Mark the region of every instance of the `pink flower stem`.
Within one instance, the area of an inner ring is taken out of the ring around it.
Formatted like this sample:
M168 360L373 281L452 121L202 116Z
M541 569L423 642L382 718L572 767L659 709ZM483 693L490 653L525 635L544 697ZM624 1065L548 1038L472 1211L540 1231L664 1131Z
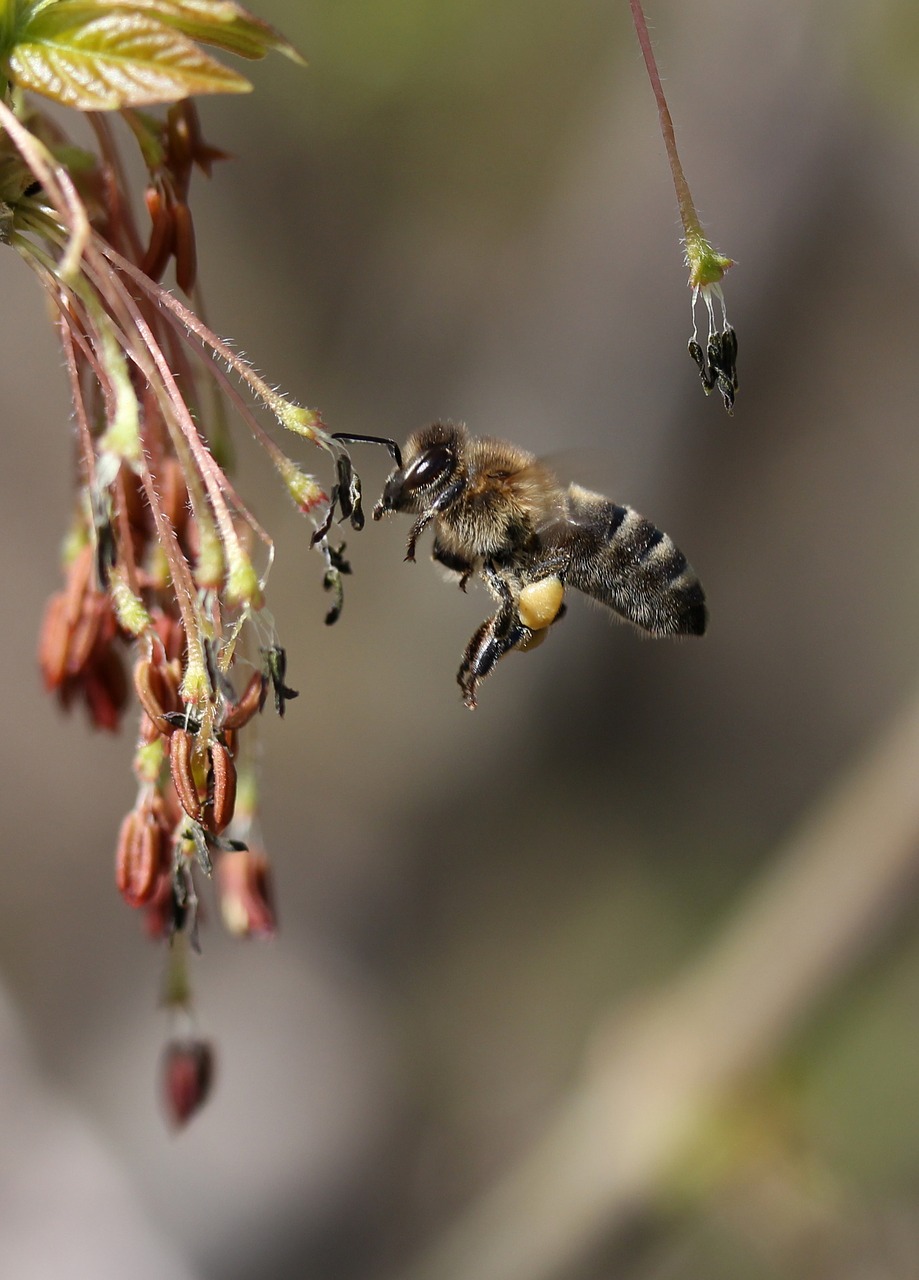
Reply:
M671 169L678 206L686 238L702 238L704 234L678 154L673 124L663 89L642 7L641 0L630 0L631 14L651 85L658 107L661 131Z

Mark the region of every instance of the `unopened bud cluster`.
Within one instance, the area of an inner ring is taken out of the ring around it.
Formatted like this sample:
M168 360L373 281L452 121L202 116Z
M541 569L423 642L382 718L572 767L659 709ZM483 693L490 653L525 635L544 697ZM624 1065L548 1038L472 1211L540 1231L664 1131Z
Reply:
M238 775L237 761L242 733L265 702L272 675L282 665L276 649L261 659L266 669L251 669L238 693L229 674L220 670L227 646L209 637L204 643L210 692L207 700L190 703L183 694L188 660L187 636L168 576L162 574L155 526L129 470L115 487L113 525L127 532L131 564L122 565L119 540L113 537L107 589L98 582L98 550L87 537L67 566L65 587L50 600L40 638L40 662L46 686L67 706L82 700L96 727L117 730L129 697L128 661L141 714L134 768L138 784L137 801L120 826L115 863L116 886L130 907L146 909L148 932L167 938L185 925L196 896L191 883L195 865L209 876L215 859L232 857L233 874L217 877L218 890L226 883L230 900L221 913L232 918L234 933L271 934L275 925L264 852L252 856L242 841L223 837L235 817ZM170 460L156 489L182 553L192 558L195 537L188 496L175 460ZM120 618L113 586L122 580L116 568L131 572L146 625L136 638ZM239 911L239 885L249 880L249 912ZM251 930L243 926L248 914L255 923ZM247 812L243 827L251 827L251 812ZM219 620L212 608L210 622Z

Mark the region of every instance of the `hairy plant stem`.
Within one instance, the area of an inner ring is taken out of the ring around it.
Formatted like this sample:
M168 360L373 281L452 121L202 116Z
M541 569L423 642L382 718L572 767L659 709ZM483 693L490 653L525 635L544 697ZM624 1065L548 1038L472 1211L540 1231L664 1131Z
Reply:
M629 0L633 21L651 85L658 107L661 131L670 166L683 229L687 241L704 239L704 234L678 154L674 128L658 70L642 5L640 0Z

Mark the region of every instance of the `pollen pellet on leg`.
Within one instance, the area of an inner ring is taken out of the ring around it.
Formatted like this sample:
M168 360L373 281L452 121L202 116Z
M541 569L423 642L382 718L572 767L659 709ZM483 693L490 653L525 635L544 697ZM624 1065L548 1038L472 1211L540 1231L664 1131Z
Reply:
M557 617L562 605L564 593L564 586L559 577L553 575L536 582L524 586L517 602L518 614L523 625L533 631L539 631L549 626Z

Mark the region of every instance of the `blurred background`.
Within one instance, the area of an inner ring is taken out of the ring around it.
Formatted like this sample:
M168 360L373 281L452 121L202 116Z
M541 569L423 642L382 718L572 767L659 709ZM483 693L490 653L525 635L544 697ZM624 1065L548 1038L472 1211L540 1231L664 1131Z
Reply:
M156 1103L158 1053L170 1027L157 1002L162 960L112 886L114 835L133 798L130 726L118 740L94 734L42 696L33 650L70 510L69 403L59 351L31 278L12 253L4 256L3 643L10 730L1 749L6 853L0 917L0 1265L15 1277L380 1278L627 1280L882 1280L919 1275L919 812L919 761L888 736L916 699L918 618L919 18L912 2L648 0L647 10L684 165L711 239L738 262L725 283L730 318L739 333L741 387L733 419L703 393L685 348L691 325L675 205L655 109L626 4L585 0L262 0L253 10L282 29L310 61L306 71L276 57L249 67L255 95L200 104L208 139L234 153L194 195L208 320L299 401L318 406L332 429L400 437L440 416L557 458L560 472L638 508L671 534L701 574L711 605L711 632L701 643L646 642L577 600L540 650L503 661L470 716L454 681L465 642L490 608L481 588L462 596L426 560L403 565L407 520L346 535L352 572L339 625L325 628L320 559L256 449L240 442L239 486L279 544L269 598L300 699L264 725L264 835L274 863L281 932L269 945L233 943L210 910L194 975L199 1026L219 1051L214 1098L180 1137L167 1132ZM740 987L749 998L693 1019L679 993L729 983L764 894L776 889L790 933ZM841 830L869 832L837 875L833 840L807 893L778 879L814 812L845 811ZM639 1040L667 1070L672 1116L645 1135L650 1074L616 1070ZM625 1079L602 1124L567 1128L581 1100ZM828 930L839 938L818 974L803 980L797 945ZM902 806L866 787L863 764L889 748L872 775L881 789L900 763ZM387 456L355 449L368 495L383 485ZM780 1017L759 991L760 976L789 997ZM860 887L846 905L835 892L851 872ZM618 1184L603 1161L621 1157L626 1173ZM526 1241L553 1240L529 1260Z

